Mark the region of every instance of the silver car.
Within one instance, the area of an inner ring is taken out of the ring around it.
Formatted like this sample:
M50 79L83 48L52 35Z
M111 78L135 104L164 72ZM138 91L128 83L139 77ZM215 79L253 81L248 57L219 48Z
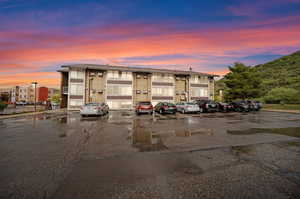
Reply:
M200 111L199 107L196 103L190 102L180 102L176 104L177 110L178 112L185 113L194 112L198 112Z
M108 114L109 110L109 108L107 104L105 103L89 103L81 107L80 112L81 116L96 115L103 115Z

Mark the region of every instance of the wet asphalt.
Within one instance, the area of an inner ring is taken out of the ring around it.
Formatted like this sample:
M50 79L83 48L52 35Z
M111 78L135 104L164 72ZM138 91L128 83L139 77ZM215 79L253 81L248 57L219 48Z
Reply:
M144 115L136 116L132 111L111 111L108 116L81 118L78 112L42 114L38 115L0 120L0 198L52 198L57 199L68 198L72 199L101 198L300 198L300 114L279 113L275 112L227 113L159 115Z

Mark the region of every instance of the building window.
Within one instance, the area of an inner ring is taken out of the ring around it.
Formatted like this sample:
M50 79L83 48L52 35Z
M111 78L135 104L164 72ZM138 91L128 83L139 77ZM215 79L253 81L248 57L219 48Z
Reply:
M108 84L107 87L107 95L110 96L132 96L133 91L132 90L132 86L130 85L122 85Z
M70 105L73 106L82 106L83 104L83 100L79 99L70 99Z
M82 71L70 71L70 78L75 79L84 79L84 72Z
M174 94L174 88L172 87L152 87L152 95L155 96L173 96Z
M70 87L70 94L73 95L83 95L84 93L84 89L83 85L79 84L71 84Z
M157 74L153 74L152 77L152 81L157 82L173 82L174 80L174 76L171 74L165 74L155 73Z
M194 97L208 97L208 90L205 88L192 87L191 90L191 96Z
M112 71L108 71L107 75L107 79L114 80L132 80L132 73L130 72Z

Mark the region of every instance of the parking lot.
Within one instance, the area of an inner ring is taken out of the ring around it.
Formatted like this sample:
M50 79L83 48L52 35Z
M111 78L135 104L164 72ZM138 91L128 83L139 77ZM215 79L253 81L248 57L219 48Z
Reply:
M43 114L32 116L0 120L0 198L145 198L300 198L300 173L300 114L269 112L264 111L245 113L208 113L204 114L148 115L137 115L130 111L111 111L107 116L81 118L78 112Z

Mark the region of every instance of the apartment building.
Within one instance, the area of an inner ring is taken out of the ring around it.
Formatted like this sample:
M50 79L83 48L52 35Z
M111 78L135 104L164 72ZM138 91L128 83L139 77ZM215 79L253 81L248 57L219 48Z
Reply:
M214 99L214 75L192 71L185 71L145 68L87 64L77 64L75 65L68 65L62 66L60 71L61 75L61 91L62 101L61 106L66 107L70 110L77 110L83 105L90 102L106 102L111 109L130 109L134 108L135 104L140 101L151 101L153 105L163 101L176 103L182 101L189 101L197 99Z

